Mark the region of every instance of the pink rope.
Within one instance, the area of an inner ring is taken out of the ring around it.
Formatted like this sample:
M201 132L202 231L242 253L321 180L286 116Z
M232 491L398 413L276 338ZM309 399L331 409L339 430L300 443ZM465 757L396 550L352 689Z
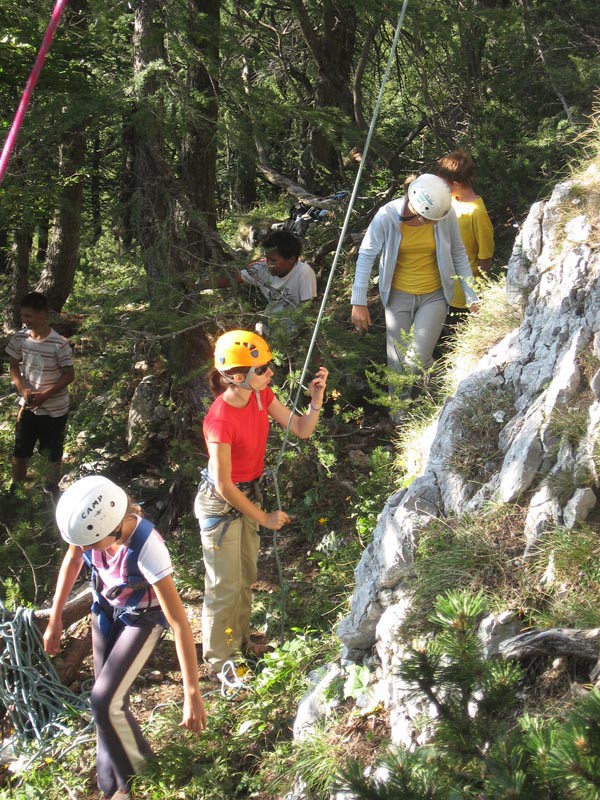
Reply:
M31 73L26 85L18 108L0 156L0 185L3 181L7 168L9 159L12 152L26 112L30 102L35 86L51 44L55 32L58 25L67 0L57 0L41 46Z

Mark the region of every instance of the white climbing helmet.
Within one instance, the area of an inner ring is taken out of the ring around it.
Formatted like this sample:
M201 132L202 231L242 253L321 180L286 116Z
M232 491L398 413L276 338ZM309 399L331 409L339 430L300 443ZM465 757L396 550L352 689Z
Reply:
M125 491L108 479L99 475L83 477L70 486L61 496L56 507L56 521L62 538L71 545L87 546L99 541L113 532L122 521L127 509L128 501Z
M419 176L409 184L408 197L410 205L416 214L432 221L442 220L449 212L452 204L452 195L448 184L441 178L435 175L427 173Z

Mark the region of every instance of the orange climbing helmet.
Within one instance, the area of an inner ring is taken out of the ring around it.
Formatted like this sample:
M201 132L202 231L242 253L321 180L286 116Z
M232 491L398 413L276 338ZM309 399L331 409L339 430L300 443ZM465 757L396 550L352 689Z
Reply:
M233 330L222 334L215 343L214 358L214 365L216 369L222 372L238 367L245 367L252 368L267 364L272 360L272 354L269 346L263 338L254 332L242 330Z

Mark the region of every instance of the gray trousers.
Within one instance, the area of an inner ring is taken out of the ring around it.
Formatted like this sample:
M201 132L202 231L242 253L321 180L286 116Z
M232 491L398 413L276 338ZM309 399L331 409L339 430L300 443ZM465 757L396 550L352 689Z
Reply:
M443 327L447 311L447 304L442 289L422 295L412 295L392 288L385 311L386 329L386 345L388 366L398 372L404 372L407 365L413 371L421 368L426 369L431 366L433 352ZM412 331L412 340L408 344L402 334L407 334Z

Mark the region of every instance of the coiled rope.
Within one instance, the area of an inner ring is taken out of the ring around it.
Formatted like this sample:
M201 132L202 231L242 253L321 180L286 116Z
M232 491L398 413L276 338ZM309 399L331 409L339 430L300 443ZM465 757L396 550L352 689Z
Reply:
M33 610L19 607L12 614L0 600L0 704L11 728L11 738L0 746L0 759L5 751L19 749L30 756L25 768L38 759L51 753L56 755L57 745L56 737L64 736L73 737L74 728L79 729L81 716L89 718L83 732L93 725L87 697L78 696L64 686L43 647L42 637L33 615ZM69 740L68 750L72 749L73 741Z

